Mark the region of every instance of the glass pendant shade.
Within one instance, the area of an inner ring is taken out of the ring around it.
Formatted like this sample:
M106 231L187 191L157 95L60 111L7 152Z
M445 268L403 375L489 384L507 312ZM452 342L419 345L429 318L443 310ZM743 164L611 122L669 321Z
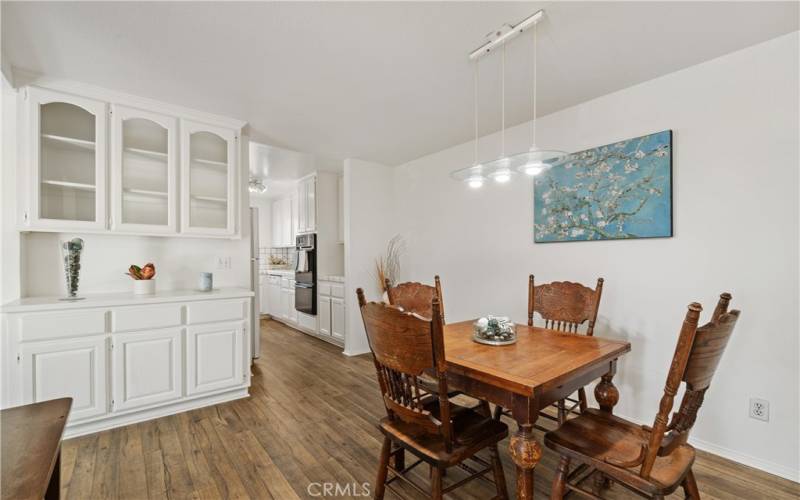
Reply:
M561 163L567 158L568 153L556 150L547 150L539 149L534 146L525 152L508 157L509 162L516 171L532 176L538 175L545 170Z

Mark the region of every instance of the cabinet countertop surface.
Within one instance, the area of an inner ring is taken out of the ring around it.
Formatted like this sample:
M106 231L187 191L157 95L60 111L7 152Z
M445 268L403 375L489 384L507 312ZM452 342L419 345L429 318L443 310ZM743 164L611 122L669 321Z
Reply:
M254 292L245 288L218 288L208 292L196 290L171 290L159 291L151 295L136 295L131 292L95 294L86 294L82 300L67 301L57 297L32 297L22 298L2 305L0 312L6 313L44 311L55 310L64 310L99 307L122 306L189 301L252 297Z

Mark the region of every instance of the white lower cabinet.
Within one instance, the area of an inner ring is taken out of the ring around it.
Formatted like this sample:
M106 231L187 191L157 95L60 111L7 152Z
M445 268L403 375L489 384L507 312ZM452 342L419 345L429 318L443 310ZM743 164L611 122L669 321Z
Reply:
M113 369L112 410L122 410L136 408L178 399L182 396L182 331L179 327L165 330L119 334L112 335L112 363Z
M107 385L107 364L108 342L105 337L90 337L26 343L21 344L21 357L22 371L21 378L23 403L30 403L65 397L73 397L73 402L69 417L70 422L98 416L108 412Z
M241 323L229 323L229 324L189 327L187 331L187 394L194 394L222 389L239 385L244 382L243 364L244 358L243 327Z
M345 337L345 316L346 312L344 294L345 287L343 283L336 282L320 281L319 285L318 300L319 322L318 331L318 335L324 338L328 338L338 344L343 344Z
M145 298L124 294L91 297L79 302L66 303L57 300L25 299L3 306L1 349L2 408L66 397L74 398L64 435L71 437L248 396L249 334L247 326L252 293L244 289L220 289L214 291L214 298L197 291L170 292Z
M330 333L332 337L343 342L345 335L345 304L344 299L335 298L331 298L331 331Z

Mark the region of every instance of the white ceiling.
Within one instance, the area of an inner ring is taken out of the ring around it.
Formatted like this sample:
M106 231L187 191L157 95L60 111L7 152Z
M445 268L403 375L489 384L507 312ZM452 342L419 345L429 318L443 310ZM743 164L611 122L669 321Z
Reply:
M540 29L540 116L798 29L798 2L536 2L514 3L476 2L232 3L216 2L102 2L26 3L2 2L2 49L12 66L89 83L246 120L252 137L259 142L337 159L353 156L395 165L469 139L472 134L472 69L465 55L483 41L483 35L506 22L515 23L543 6L547 15ZM531 118L529 40L508 45L507 122L514 125ZM481 132L499 130L498 57L481 64Z

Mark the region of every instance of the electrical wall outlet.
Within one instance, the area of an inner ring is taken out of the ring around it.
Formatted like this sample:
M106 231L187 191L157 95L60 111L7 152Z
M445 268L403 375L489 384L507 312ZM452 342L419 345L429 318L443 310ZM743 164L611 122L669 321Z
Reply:
M749 402L749 415L751 418L761 420L767 422L769 421L769 403L767 400L756 398L751 398Z

